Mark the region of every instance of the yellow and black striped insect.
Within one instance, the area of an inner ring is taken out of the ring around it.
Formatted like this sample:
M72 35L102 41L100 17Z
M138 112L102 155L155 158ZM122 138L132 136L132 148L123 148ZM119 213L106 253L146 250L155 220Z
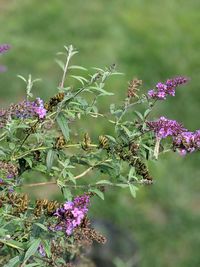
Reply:
M99 147L104 149L108 149L109 147L109 141L107 137L102 135L100 135L99 138Z

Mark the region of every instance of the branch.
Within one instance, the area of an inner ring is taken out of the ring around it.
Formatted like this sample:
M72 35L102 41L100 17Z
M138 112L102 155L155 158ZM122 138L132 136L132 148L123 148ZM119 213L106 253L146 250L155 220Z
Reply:
M60 88L64 88L64 83L66 78L67 70L68 72L68 67L70 59L72 56L73 47L71 46L69 46L68 51L68 53L66 63L65 65L63 74L62 79L60 84Z
M99 165L105 162L108 162L112 160L108 159L106 160L104 160L98 163L93 166L91 166L83 172L76 176L74 176L74 179L78 179L84 176L88 173L94 168ZM42 182L38 183L26 184L23 186L28 187L43 186L48 185L52 185L57 184L57 181L52 181L50 182Z

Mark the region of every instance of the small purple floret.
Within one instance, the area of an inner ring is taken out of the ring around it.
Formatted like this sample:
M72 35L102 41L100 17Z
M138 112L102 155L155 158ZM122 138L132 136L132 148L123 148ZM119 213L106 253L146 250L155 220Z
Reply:
M169 95L175 96L175 91L178 86L185 84L188 80L188 78L184 77L177 77L173 79L169 79L164 83L160 83L162 82L157 83L156 88L157 89L152 89L148 91L148 96L150 99L165 100L168 94Z
M38 251L42 257L45 257L46 255L46 253L42 244L40 244L38 248Z

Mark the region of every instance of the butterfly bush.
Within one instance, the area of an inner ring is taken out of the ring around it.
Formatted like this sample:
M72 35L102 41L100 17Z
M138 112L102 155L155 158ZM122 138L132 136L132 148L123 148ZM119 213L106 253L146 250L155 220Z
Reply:
M92 199L99 197L103 201L104 195L111 188L124 188L129 190L131 196L135 198L140 185L152 185L155 179L148 169L148 162L159 158L160 153L177 152L182 156L200 150L200 130L190 131L180 122L161 116L157 119L152 117L152 109L159 104L159 100L166 100L167 96L175 96L175 92L178 87L186 84L190 79L181 76L158 82L154 89L144 91L142 80L134 78L129 82L124 94L124 98L121 104L111 104L102 112L99 106L99 99L103 97L110 98L110 103L113 95L109 89L105 89L106 82L112 76L120 77L114 64L103 69L95 68L90 71L81 66L73 65L72 61L77 52L72 45L64 46L64 52L59 53L58 57L65 56L65 63L60 58L56 60L62 71L60 82L53 96L44 100L39 97L35 98L32 92L37 79L33 80L30 74L27 78L19 76L25 84L25 94L19 102L10 104L7 108L0 109L0 236L0 266L47 266L66 267L79 266L86 256L85 252L94 242L105 243L107 238L96 230L91 222L92 215L90 208L93 203ZM39 191L51 193L48 186L53 186L61 191L56 199L50 194L48 199L33 197L27 192L36 187ZM113 129L109 132L105 132L101 129L96 129L92 126L98 124L100 118ZM8 44L0 45L0 54L4 54L11 48ZM137 111L137 106L143 106L144 113ZM159 149L161 142L163 150Z

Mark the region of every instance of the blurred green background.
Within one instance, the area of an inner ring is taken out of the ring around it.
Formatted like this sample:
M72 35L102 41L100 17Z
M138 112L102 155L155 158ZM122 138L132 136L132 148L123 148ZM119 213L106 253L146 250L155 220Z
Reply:
M191 78L190 84L177 90L177 96L160 103L153 116L163 115L183 122L186 127L192 130L200 127L199 116L200 108L199 104L200 100L199 83L200 55L199 51L200 39L198 26L200 19L200 2L196 0L169 0L165 1L157 0L84 0L51 0L47 1L35 0L0 0L0 43L8 43L12 45L10 52L0 57L0 64L8 66L8 71L0 74L0 105L5 107L8 103L22 99L24 92L24 83L15 76L19 74L27 77L30 72L34 78L42 78L42 82L38 83L35 90L35 94L47 99L50 95L55 93L61 73L54 60L56 52L63 50L63 45L73 44L81 53L76 58L74 63L89 67L104 67L116 62L119 71L124 72L124 76L112 78L109 85L117 95L104 101L103 105L105 109L111 101L122 102L126 93L127 81L134 77L142 79L146 90L152 87L158 81L164 81L168 78L178 75L185 75ZM162 156L158 164L152 163L150 167L156 182L154 186L141 188L135 201L125 191L108 192L105 199L106 205L99 200L94 203L91 214L96 217L109 219L124 229L130 230L133 236L138 242L140 253L140 267L177 267L200 266L200 233L199 229L200 221L200 182L199 153L193 154L183 158L175 154ZM108 129L103 123L100 127Z

